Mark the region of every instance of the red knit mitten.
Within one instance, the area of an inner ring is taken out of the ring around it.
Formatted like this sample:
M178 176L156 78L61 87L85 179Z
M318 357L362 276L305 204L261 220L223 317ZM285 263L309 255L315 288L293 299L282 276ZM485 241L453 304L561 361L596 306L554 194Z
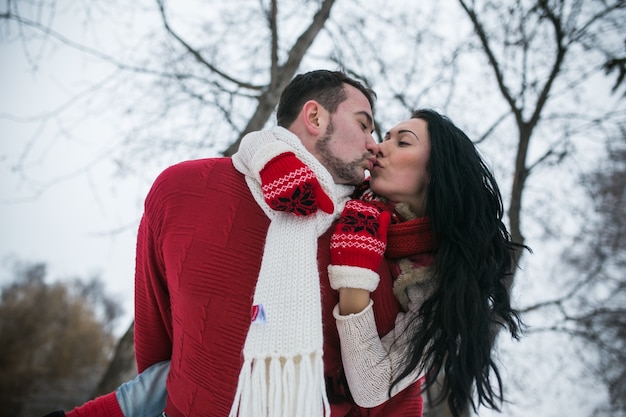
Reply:
M391 220L391 213L387 211L380 211L377 207L359 200L350 200L346 204L332 237L330 246L331 264L328 269L330 282L332 289L345 288L360 288L372 291L376 289L379 279L377 271L385 252L387 239L387 230Z
M298 216L304 216L315 213L318 208L327 213L332 213L335 205L321 187L312 170L296 157L293 152L287 152L277 156L269 161L263 168L260 173L264 198L268 205L274 210L288 212Z

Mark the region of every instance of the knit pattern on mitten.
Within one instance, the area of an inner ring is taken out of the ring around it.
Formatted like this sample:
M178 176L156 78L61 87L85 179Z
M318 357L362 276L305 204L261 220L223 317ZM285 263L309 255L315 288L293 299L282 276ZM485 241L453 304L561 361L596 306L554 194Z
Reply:
M332 201L322 189L312 170L295 156L294 152L288 152L277 156L267 163L260 173L263 194L265 202L274 210L288 212L298 216L306 216L314 213L319 209L327 213L331 213L335 210Z
M386 248L387 236L387 231L390 221L390 213L386 211L382 212L376 207L358 200L350 200L346 205L337 225L334 233L331 238L331 261L333 265L344 265L365 268L374 271L378 269Z

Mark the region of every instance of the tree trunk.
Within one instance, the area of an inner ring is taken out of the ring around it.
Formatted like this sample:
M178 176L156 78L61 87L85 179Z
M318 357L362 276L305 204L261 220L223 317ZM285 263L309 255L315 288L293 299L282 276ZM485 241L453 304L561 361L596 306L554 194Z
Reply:
M134 351L134 321L119 341L114 355L107 369L100 382L94 391L93 397L95 397L115 391L122 383L134 378L137 374Z
M271 76L271 80L267 90L259 98L259 104L255 113L251 118L237 140L230 145L223 153L224 156L231 156L236 152L243 137L248 133L262 129L271 115L279 100L281 94L283 90L295 75L304 57L313 43L316 37L324 27L330 15L331 9L336 0L324 0L309 26L300 36L290 50L287 59L282 66L277 63L278 58L276 54L272 55ZM269 23L273 30L273 42L277 40L275 15L272 16L274 20ZM277 5L273 2L273 8L276 9Z
M444 377L443 369L439 374L436 383L428 388L422 395L423 396L424 404L423 417L452 417L453 415L448 405L447 398L445 398L440 402L436 402L441 394L441 390ZM469 403L459 417L467 417L471 416Z

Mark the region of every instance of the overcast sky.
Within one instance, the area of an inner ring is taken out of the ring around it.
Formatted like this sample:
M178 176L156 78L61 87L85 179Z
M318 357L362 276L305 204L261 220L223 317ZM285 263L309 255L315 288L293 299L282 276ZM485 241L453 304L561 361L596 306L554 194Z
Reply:
M0 45L1 64L0 69L0 234L1 284L12 278L8 269L12 260L48 263L50 278L90 277L96 274L100 275L110 293L120 300L127 312L117 325L121 331L128 327L132 318L132 308L135 235L143 200L150 184L144 179L157 173L145 173L142 180L136 177L123 179L113 177L114 168L106 155L108 150L116 145L116 125L106 110L87 119L82 111L83 103L68 101L94 81L105 78L110 68L71 51L49 48L39 57L41 65L35 69L19 43L4 44ZM56 117L50 111L63 107L63 117Z

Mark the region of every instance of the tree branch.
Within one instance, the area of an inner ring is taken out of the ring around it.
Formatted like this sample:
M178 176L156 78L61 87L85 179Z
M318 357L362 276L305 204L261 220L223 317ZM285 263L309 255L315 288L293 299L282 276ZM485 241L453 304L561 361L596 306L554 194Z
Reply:
M314 16L312 22L308 27L298 38L290 50L286 62L282 65L277 65L276 72L271 74L270 88L258 97L259 104L244 130L240 134L238 139L229 146L223 153L224 156L232 156L237 150L241 139L248 133L262 128L274 110L282 91L294 76L301 63L306 53L330 16L330 11L336 0L324 0L320 8ZM272 43L277 42L278 35L278 31L277 27L272 27L272 33L275 38Z
M487 35L482 24L479 20L476 13L473 8L470 8L464 0L459 0L459 2L471 21L485 53L492 68L500 91L519 123L523 122L521 109L517 107L515 100L505 83L503 73L490 45Z
M559 17L554 14L547 3L547 0L539 0L538 5L544 12L549 20L552 24L554 31L555 43L557 48L557 52L547 80L538 98L532 115L528 122L529 127L532 131L538 122L549 96L553 84L560 71L568 48L564 44L564 34L560 19Z
M266 87L261 85L256 85L233 78L205 60L201 53L190 45L171 28L166 15L163 0L156 0L158 5L164 27L168 33L184 47L196 60L207 68L212 72L224 79L243 88L260 91Z
M73 49L111 64L121 70L133 72L138 74L153 75L161 78L181 80L188 79L194 79L204 82L207 81L192 74L178 73L174 73L159 71L140 66L129 65L125 62L121 61L114 57L80 43L76 42L49 28L35 21L8 12L0 15L0 19L12 20L24 26L32 28L57 41Z

